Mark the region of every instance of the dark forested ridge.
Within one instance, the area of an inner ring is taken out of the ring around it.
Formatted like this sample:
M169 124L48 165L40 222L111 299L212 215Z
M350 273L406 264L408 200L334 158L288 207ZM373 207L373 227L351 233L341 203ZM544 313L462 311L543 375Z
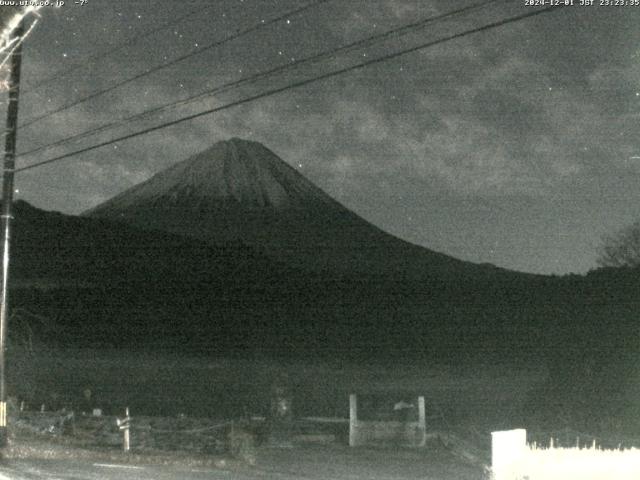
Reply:
M597 363L635 353L639 279L636 270L599 270L584 276L536 276L470 264L467 271L458 264L450 271L440 268L407 277L400 271L344 274L301 270L241 242L218 246L168 233L145 231L119 223L42 211L23 202L17 203L11 277L13 306L46 318L44 339L61 344L165 348L214 354L336 355L378 358L399 355L459 361L480 356L497 360L593 360Z

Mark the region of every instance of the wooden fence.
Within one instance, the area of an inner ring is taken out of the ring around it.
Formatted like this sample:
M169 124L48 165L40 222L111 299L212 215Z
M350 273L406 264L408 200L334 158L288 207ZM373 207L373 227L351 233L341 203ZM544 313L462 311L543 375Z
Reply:
M349 399L349 445L353 447L378 442L392 442L410 446L424 446L426 439L426 425L425 400L423 396L417 397L417 406L411 405L402 406L405 408L417 408L417 420L363 420L358 417L358 398L357 394L350 394Z

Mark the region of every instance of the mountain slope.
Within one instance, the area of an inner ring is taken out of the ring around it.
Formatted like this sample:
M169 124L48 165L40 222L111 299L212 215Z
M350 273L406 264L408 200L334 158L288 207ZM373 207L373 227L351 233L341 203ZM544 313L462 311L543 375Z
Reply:
M410 354L454 361L480 354L500 355L507 351L513 356L537 346L517 349L513 345L529 345L544 332L535 299L546 286L538 279L514 273L512 277L499 275L480 283L477 276L413 279L367 273L344 275L302 271L274 261L252 247L241 244L216 245L165 232L149 231L102 219L75 217L36 209L21 201L16 205L11 268L11 305L16 315L45 320L32 331L47 342L66 346L165 349L220 355L336 356L368 359Z
M18 312L27 312L47 321L37 332L37 336L50 341L70 345L96 346L103 344L151 348L158 346L188 349L215 336L215 332L226 331L214 342L205 346L205 350L228 349L234 344L234 330L247 331L242 325L234 325L238 318L233 310L241 301L249 311L263 303L265 298L282 298L286 302L286 279L296 275L252 248L239 243L214 247L204 242L162 232L151 232L113 223L98 219L82 218L39 210L23 202L16 202L10 280L12 291L11 305Z
M426 271L473 270L475 266L403 241L382 231L343 206L322 191L261 144L237 139L216 144L206 151L179 163L83 214L87 216L120 221L146 229L161 230L206 240L216 245L238 240L262 248L280 260L307 270L349 272L397 272L422 274Z
M293 356L303 358L349 358L361 361L403 361L420 358L444 363L525 361L551 370L558 386L586 374L583 367L596 364L602 377L621 384L637 362L640 277L637 271L602 271L586 276L549 277L499 273L482 277L475 274L412 278L373 274L334 275L300 271L270 260L257 250L241 244L219 246L173 234L147 231L108 221L44 212L21 202L16 205L10 281L11 336L22 321L36 321L29 330L48 344L97 348L164 349L218 356Z

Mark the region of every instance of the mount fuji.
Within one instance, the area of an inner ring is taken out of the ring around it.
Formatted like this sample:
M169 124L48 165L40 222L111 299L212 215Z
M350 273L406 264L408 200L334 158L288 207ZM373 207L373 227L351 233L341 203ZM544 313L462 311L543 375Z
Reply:
M210 148L163 171L83 214L87 216L119 221L145 229L163 231L199 239L215 245L239 242L259 248L278 260L304 270L379 274L392 272L423 276L426 272L476 269L488 267L470 264L404 241L382 231L336 201L260 143L233 138L216 144Z

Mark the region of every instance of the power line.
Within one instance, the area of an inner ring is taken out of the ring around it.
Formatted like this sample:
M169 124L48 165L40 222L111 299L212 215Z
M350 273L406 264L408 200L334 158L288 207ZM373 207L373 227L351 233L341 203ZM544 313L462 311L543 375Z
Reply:
M451 35L402 50L315 77L295 82L285 86L272 89L217 107L193 114L168 122L106 141L27 166L14 170L17 173L52 163L96 149L172 126L191 120L270 96L292 89L304 86L349 72L355 71L371 65L382 63L388 60L421 50L456 39L462 38L468 35L485 31L541 14L552 10L562 8L562 6L549 6L531 11L505 19L492 22L483 26Z
M145 71L123 80L115 84L82 97L39 116L34 117L18 125L23 128L30 126L47 118L68 109L109 92L144 77L169 67L207 51L253 32L303 12L316 6L332 0L316 0L304 6L287 12L277 17L267 21L262 21L248 28L235 33L223 39L201 47L187 54L183 55L163 64L150 68Z
M294 62L283 65L236 80L213 88L181 100L173 101L139 113L81 132L77 134L33 149L23 153L19 156L25 156L35 153L98 133L107 129L128 123L174 107L185 105L194 101L218 94L248 83L292 69L308 63L313 63L325 58L330 58L342 53L361 47L368 46L393 36L399 37L434 22L463 14L496 2L504 2L509 0L486 0L486 1L470 5L460 9L430 17L359 40L343 46L300 59Z
M253 101L291 89L303 86L359 69L426 48L475 33L481 32L543 13L559 7L548 7L494 22L486 25L452 35L403 50L389 54L319 76L295 82L286 86L276 88L217 107L200 112L152 127L135 132L87 147L18 169L15 171L23 171L60 160L115 143L168 127Z
M125 41L113 46L108 49L85 58L81 60L74 66L69 66L59 70L47 78L33 83L27 83L27 88L26 92L28 93L45 84L48 84L57 79L65 77L74 72L86 66L90 63L94 63L99 60L119 52L125 48L134 44L145 38L150 36L169 27L176 26L184 20L191 16L209 9L214 5L207 6L192 10L185 14L177 18L173 18L169 21L147 31L141 33Z

